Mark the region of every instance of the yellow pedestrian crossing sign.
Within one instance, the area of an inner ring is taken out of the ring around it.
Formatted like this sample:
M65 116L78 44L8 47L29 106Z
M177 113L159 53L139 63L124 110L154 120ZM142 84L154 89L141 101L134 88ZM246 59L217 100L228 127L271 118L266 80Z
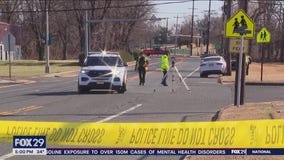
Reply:
M269 31L264 27L258 32L257 37L257 43L266 43L270 42L271 35Z
M228 38L240 38L241 33L242 34L244 38L254 38L254 23L250 18L244 11L240 9L240 10L233 15L226 23L225 32L225 36Z

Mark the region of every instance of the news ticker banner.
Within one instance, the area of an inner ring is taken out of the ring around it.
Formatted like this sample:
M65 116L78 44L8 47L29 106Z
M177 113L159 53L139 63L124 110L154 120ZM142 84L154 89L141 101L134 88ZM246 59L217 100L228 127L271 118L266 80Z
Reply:
M13 136L13 154L16 155L284 155L284 148L270 149L266 148L266 149L262 148L246 149L242 148L226 149L198 149L190 148L192 149L182 148L46 148L46 136Z
M16 155L48 155L52 156L61 155L76 155L80 156L87 155L106 155L104 156L111 155L157 155L194 155L284 155L284 149L140 149L118 148L115 149L111 148L48 148L46 149L13 149L13 154Z
M284 148L284 120L252 120L248 121L234 121L212 122L188 122L166 123L76 123L54 122L11 121L0 121L0 142L12 142L14 136L45 136L47 145L59 145L93 147L131 148L187 148L214 149L219 148L223 149L240 148Z

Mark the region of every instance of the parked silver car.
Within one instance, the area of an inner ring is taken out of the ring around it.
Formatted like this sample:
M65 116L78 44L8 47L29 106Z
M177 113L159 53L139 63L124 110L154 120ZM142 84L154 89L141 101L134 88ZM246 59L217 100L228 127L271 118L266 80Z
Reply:
M221 56L209 56L211 57L206 57L201 59L200 70L200 77L208 77L208 75L216 74L220 74L224 75L226 73L227 69L227 65L225 59Z

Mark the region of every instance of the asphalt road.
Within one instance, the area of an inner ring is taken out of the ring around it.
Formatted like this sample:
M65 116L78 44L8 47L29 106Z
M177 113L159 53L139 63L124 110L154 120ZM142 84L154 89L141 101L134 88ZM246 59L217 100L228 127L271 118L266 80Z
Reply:
M183 122L206 121L211 121L212 116L221 108L233 103L234 92L233 85L223 85L217 82L218 76L209 76L209 78L199 78L198 68L200 63L200 58L179 58L176 65L178 72L171 68L167 81L170 86L166 87L160 85L162 74L159 70L160 58L151 57L149 69L147 73L145 86L139 86L137 73L132 66L128 66L128 74L127 91L123 94L92 91L87 94L77 94L77 77L73 77L65 78L61 77L39 78L34 79L37 83L27 84L20 84L15 86L0 88L0 120L44 121L73 122ZM129 159L133 160L168 159L183 159L183 156L114 156L100 156L96 157L92 156L75 157L69 156L14 156L11 154L12 148L12 143L0 143L0 159L66 159ZM267 86L263 87L255 86L249 86L245 88L247 101L254 102L274 100L281 100L284 87L273 87ZM178 77L178 73L184 78L184 84Z

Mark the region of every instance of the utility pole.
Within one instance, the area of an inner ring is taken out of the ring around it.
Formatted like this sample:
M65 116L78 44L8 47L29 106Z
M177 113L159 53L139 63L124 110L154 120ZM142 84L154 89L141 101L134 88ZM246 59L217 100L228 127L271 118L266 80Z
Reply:
M177 17L173 17L176 18L176 29L175 33L176 37L175 42L175 55L177 51L177 45L178 47L177 40L178 37L177 36L178 24L178 20L180 17L179 18L177 14Z
M85 52L84 50L86 58L88 54L89 44L89 40L88 33L89 35L88 30L89 32L88 27L89 29L88 24L88 10L86 10L85 13ZM86 5L87 7L87 3L86 1Z
M166 45L167 47L168 39L168 18L166 18Z
M49 23L48 14L48 10L47 1L45 0L46 14L46 34L45 38L46 52L46 62L45 73L50 73L50 69L49 58Z
M245 75L246 56L244 56L246 55L242 56L241 72L239 75L239 69L238 69L239 67L236 68L236 71L235 82L237 82L239 78L239 76L241 76L240 79L241 79L240 90L240 105L243 105L244 103L244 98L245 94L244 96L245 84L245 77L246 73ZM245 13L246 12L247 14L248 6L248 0L240 0L238 1L239 5L239 9L243 9ZM235 94L235 98L234 105L237 105L237 98L238 100L237 96L236 98L237 94ZM237 83L235 83L235 93L236 93L237 87ZM237 64L239 64L239 56L241 55L238 55L237 60Z
M209 4L208 17L207 33L207 39L206 50L206 54L209 54L209 47L210 39L209 41L210 37L210 23L211 9L211 0L209 0Z
M244 92L245 88L245 81L246 71L245 73L246 69L246 55L243 55L242 58L242 69L241 76L242 74L241 81L241 94L240 105L243 105L244 104L245 90ZM240 2L241 6L240 4L241 9L243 9L247 14L248 12L248 0L240 0L241 4Z
M231 74L232 71L231 64L231 55L229 51L229 44L230 40L231 39L227 38L225 40L225 46L224 53L227 65L227 71L226 75L227 75L231 76L232 72ZM228 1L224 1L224 10L226 17L226 21L228 21L230 19L231 15L231 10L232 0L226 0Z
M280 61L283 62L284 62L284 33L282 32L281 44L280 55ZM280 7L280 13L282 17L282 22L284 22L284 11L283 4L281 4ZM284 29L284 23L282 23L281 28L283 32Z
M194 5L194 0L192 2L192 15L191 30L191 40L190 47L191 51L190 52L190 56L192 56L193 52L193 44L192 46L193 40L193 33L194 19L194 8L195 10Z

